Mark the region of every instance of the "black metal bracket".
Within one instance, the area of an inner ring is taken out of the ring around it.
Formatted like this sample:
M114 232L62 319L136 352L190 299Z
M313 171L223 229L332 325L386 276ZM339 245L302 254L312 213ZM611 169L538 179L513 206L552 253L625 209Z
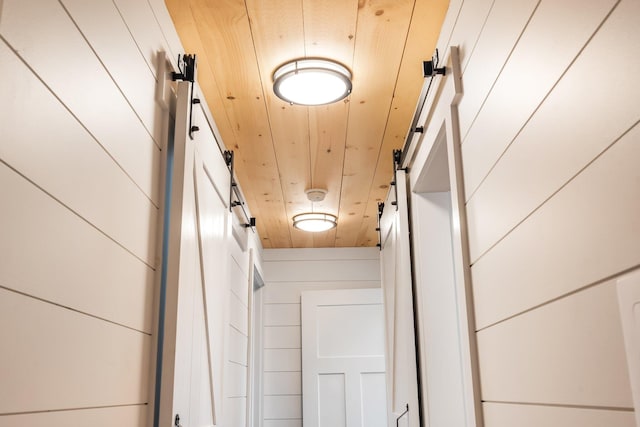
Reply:
M196 54L185 54L178 56L178 67L181 73L173 72L172 75L172 80L175 81L179 80L186 81L193 83L195 82L196 68Z
M182 427L180 423L180 418L179 414L176 414L174 421L174 426L177 427Z
M438 68L439 60L439 52L436 48L435 52L430 61L423 61L423 75L426 79L426 77L433 77L436 75L446 75L446 67L442 67Z
M384 210L384 206L385 206L384 202L378 202L377 208L378 206L377 225L378 223L376 230L378 233L378 243L376 246L382 250L382 235L381 224L381 220Z
M235 183L235 179L234 174L235 176L234 163L234 152L230 150L223 151L224 160L230 172L230 177L231 179L229 193L229 210L232 211L232 207L236 206L235 203L241 203L238 201L234 201L234 188L237 184Z
M246 228L254 228L256 225L256 218L248 215L245 208L245 203L242 199L238 186L235 180L234 159L234 152L230 150L223 151L224 160L230 172L230 180L229 205L229 210L232 211L236 207L240 207L243 214L247 222L242 225Z
M405 411L396 418L396 427L399 427L399 420L406 415L409 411L409 406L410 405L406 404L406 408Z
M409 130L403 146L403 152L400 163L402 164L408 148L413 137L417 133L424 133L424 127L420 126L416 126L424 108L426 101L433 79L437 75L446 75L446 67L438 67L440 59L438 49L436 49L430 61L423 61L422 67L423 77L426 78L430 78L429 84L425 87L423 86Z
M196 55L185 54L185 55L178 55L178 67L181 73L173 72L172 75L172 80L175 81L179 80L186 81L191 83L191 104L189 120L189 136L192 141L194 138L192 133L199 131L199 127L193 124L193 106L201 103L201 99L194 97L196 71L197 67Z
M396 206L396 210L398 210L397 202L398 198L397 183L397 171L402 170L406 171L408 168L400 168L401 164L403 155L403 151L399 149L395 149L392 154L393 160L393 181L389 184L394 187L395 196L395 200L390 203L394 206Z

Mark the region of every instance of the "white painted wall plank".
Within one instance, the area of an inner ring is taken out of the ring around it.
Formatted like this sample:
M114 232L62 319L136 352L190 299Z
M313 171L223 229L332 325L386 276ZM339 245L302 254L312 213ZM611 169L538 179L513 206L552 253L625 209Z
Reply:
M636 55L628 55L628 47L618 40L628 40L640 45L640 32L635 17L640 15L640 2L627 1L622 3L613 13L530 121L467 205L471 259L475 260L570 179L640 119L640 83L637 78L640 73L640 58ZM593 63L607 55L619 58L615 85L593 84ZM602 114L605 105L608 114Z
M618 408L629 408L633 407L619 316L615 281L610 281L541 307L477 333L483 400L499 402L530 402L548 404L591 406Z
M481 328L500 320L635 266L640 262L640 186L640 170L637 163L640 158L640 124L599 158L476 263L472 268L477 328Z
M593 427L613 426L618 427L635 427L633 411L622 411L595 409L558 407L492 403L483 403L485 427L538 427L542 426L549 427L566 427L570 426Z
M41 427L56 427L60 426L69 427L84 427L143 426L147 425L147 417L149 409L147 405L135 405L131 406L125 406L105 408L79 409L66 411L13 415L0 415L0 427L14 427L18 426Z
M147 0L148 5L150 6L166 40L170 49L171 54L169 55L176 63L178 55L191 52L185 52L170 15L166 7L164 0ZM140 2L144 0L136 0Z
M168 44L152 10L146 0L113 0L127 26L149 68L157 79L158 74L157 65L157 53L164 52L174 65L177 63L177 54L183 52L176 52L175 57Z
M452 31L450 40L445 46L438 42L439 52L442 60L448 55L450 46L458 46L460 54L461 66L463 70L469 62L471 58L482 30L496 0L480 0L476 1L459 2L453 1L450 2L450 8L441 32L441 37L445 34L450 13L454 7L458 7L462 6ZM440 65L445 65L444 60Z
M466 134L511 53L527 23L540 0L496 0L486 21L471 57L464 65L464 50L461 51L464 85L464 93L458 109L460 131L462 136ZM474 14L468 18L475 23L482 22L480 14ZM469 9L475 12L472 1L463 10Z
M302 396L264 396L264 419L300 419L302 415Z
M295 304L264 304L264 326L301 326L301 314L300 310L301 308L299 303Z
M136 183L145 194L158 205L159 191L157 176L160 158L159 149L105 69L88 45L60 4L54 0L38 0L38 6L19 0L6 0L4 4L0 33L64 105L70 110ZM50 121L43 121L38 128L47 129ZM25 107L38 104L24 103ZM148 101L153 104L153 98Z
M467 198L471 196L531 115L540 104L598 27L617 0L607 0L586 3L580 0L568 0L563 2L543 1L539 6L474 123L463 141L462 151L465 186ZM574 13L578 9L582 10L580 14ZM563 42L558 42L560 36Z
M301 372L264 372L264 395L297 395L301 394L302 387L301 386Z
M264 349L297 349L301 348L301 331L300 326L264 326Z
M148 401L148 365L151 355L151 337L147 335L66 309L9 291L0 288L0 342L7 343L0 354L0 366L2 370L2 386L0 390L0 414L61 409L144 403Z
M264 349L264 372L301 372L301 349Z
M99 229L127 248L150 266L155 266L155 240L157 209L152 203L80 125L60 104L4 44L0 44L0 62L5 65L0 69L0 90L8 100L20 100L20 102L10 102L11 108L6 108L0 116L0 127L3 131L3 142L0 146L0 158L65 204Z
M0 163L0 199L7 201L0 212L0 285L68 307L149 333L152 329L152 306L154 287L154 271L93 227L4 165Z
M302 261L272 261L264 263L264 273L267 281L295 282L316 281L356 281L360 280L369 281L379 280L379 259L373 260L324 260Z
M347 281L325 282L304 282L300 283L280 282L270 282L264 291L264 304L299 304L301 292L309 290L346 289L373 288L380 288L380 280L375 281L365 281L351 282Z
M1 142L0 159L33 182L27 182L2 164L0 173L13 179L0 179L0 189L9 205L0 215L2 261L0 287L12 287L56 304L52 304L11 293L40 306L25 309L22 302L5 309L10 299L2 297L1 339L13 344L1 352L0 413L78 408L78 410L6 416L0 416L0 425L146 425L148 393L148 370L152 355L150 336L61 307L65 306L139 330L151 332L154 264L157 205L159 201L160 152L147 129L154 129L159 140L161 122L155 102L155 83L153 61L166 42L147 0L120 1L121 11L116 11L111 1L105 0L90 5L75 1L38 0L30 1L0 1L0 33L5 41L0 44L2 91L6 107L0 115ZM135 44L130 32L147 37L145 43ZM138 405L86 410L83 406ZM148 46L147 57L137 50L140 45ZM155 9L166 12L162 1L156 1ZM169 19L163 25L175 33ZM74 23L61 5L67 6ZM128 18L125 28L120 13Z
M162 108L155 102L156 92L156 79L138 48L119 12L112 0L96 0L89 2L82 0L61 0L63 4L86 39L141 121L158 146L161 146L164 122Z
M284 249L265 249L263 252L263 258L265 262L278 261L301 261L356 260L375 260L379 259L379 249L372 247L367 248L320 248L306 249L302 248Z

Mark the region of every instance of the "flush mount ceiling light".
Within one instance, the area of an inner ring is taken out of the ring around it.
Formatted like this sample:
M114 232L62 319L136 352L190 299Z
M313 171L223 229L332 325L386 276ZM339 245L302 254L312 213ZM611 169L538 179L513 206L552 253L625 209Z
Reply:
M308 106L329 104L343 99L350 94L352 87L350 71L345 67L335 62L324 59L301 59L284 64L275 71L273 77L275 94L280 98L290 103Z
M334 215L326 213L303 213L293 216L293 224L294 228L304 231L311 232L321 232L329 230L337 226L337 217ZM312 188L305 191L308 200L312 202L319 202L323 201L327 193L327 189L316 188Z
M310 232L321 232L329 230L337 226L337 218L335 215L324 213L304 213L293 216L293 226L300 230Z

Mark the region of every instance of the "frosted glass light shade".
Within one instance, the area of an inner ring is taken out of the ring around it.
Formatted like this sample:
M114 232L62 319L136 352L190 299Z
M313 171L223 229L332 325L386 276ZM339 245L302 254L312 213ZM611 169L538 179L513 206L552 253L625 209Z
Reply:
M278 68L273 75L274 83L274 92L280 98L290 103L302 105L323 105L339 101L349 95L352 88L350 71L345 67L332 61L320 59L306 59L289 62Z
M300 230L310 232L320 232L329 230L337 226L337 219L335 215L324 213L303 213L293 217L293 226Z

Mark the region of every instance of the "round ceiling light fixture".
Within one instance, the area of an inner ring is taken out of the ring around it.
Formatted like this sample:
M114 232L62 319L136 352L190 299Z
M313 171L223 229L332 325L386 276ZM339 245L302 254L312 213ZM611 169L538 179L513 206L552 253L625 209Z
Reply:
M304 231L311 232L321 232L329 230L337 226L337 217L334 215L326 213L304 213L293 216L293 224L294 228Z
M347 68L333 61L322 59L302 59L289 62L278 68L273 75L275 94L280 98L292 104L305 105L309 106L330 104L345 98L350 94L352 88L351 73Z

